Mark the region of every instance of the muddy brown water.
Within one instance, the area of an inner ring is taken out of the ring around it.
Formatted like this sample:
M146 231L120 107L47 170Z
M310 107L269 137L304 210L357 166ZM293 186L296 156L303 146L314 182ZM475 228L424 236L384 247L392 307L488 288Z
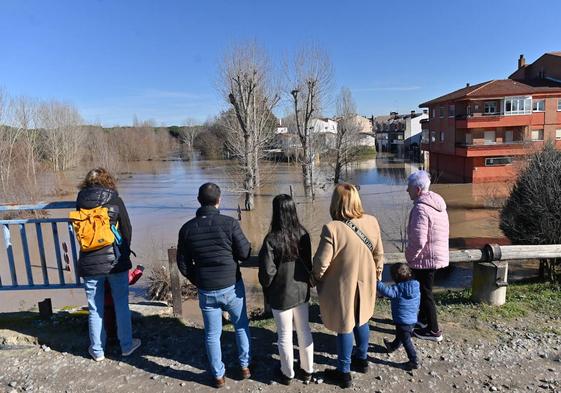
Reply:
M241 199L234 182L235 172L231 162L221 161L164 161L135 163L130 172L121 176L118 185L119 191L128 209L133 228L132 248L137 254L133 264L143 264L147 269L145 274L149 274L151 268L158 265L167 265L167 249L176 245L178 231L182 224L194 216L198 206L196 199L198 188L202 183L211 181L220 185L223 191L221 213L238 217L237 207ZM360 186L360 191L365 210L378 218L383 234L385 252L398 252L401 246L401 236L411 204L405 189L406 177L416 169L414 164L387 157L361 161L347 173L347 180ZM292 184L301 220L310 233L316 247L322 226L330 220L328 211L332 188L329 184L327 172L319 172L320 186L313 202L303 198L300 167L283 163L264 163L263 185L255 199L255 210L242 213L241 224L256 254L270 223L272 198L279 193L289 193ZM442 195L448 204L452 244L470 244L470 239L485 243L487 239L495 240L502 237L498 225L497 210L488 207L506 191L504 185L434 184L431 188ZM52 298L54 307L86 304L82 289L70 290L0 291L0 312L29 309L45 297ZM444 287L466 288L471 283L471 266L458 266L438 284ZM255 268L242 268L250 307L263 305ZM34 249L34 232L30 229L29 236L34 279L40 283L42 275L37 253ZM58 280L55 265L53 241L47 230L45 242L52 280ZM133 300L140 301L145 298L146 279L131 287ZM3 242L0 238L2 248L0 274L3 283L10 282ZM87 170L67 173L68 184L77 184ZM200 314L193 300L185 303L185 313L194 318ZM18 233L17 228L12 232L15 255L21 255ZM18 262L18 276L25 280L24 263ZM68 241L67 231L61 226L61 242ZM66 279L72 281L75 272L65 272ZM64 216L67 212L52 212Z

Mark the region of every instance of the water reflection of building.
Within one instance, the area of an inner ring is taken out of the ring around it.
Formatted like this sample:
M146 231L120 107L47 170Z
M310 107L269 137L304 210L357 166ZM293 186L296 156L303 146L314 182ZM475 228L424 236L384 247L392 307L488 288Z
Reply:
M400 157L405 157L416 161L420 160L421 121L428 118L426 111L419 113L412 111L408 114L399 114L396 112L391 112L389 116L377 116L372 118L373 131L375 132L378 151L383 152L390 152Z
M422 103L420 107L429 109L429 121L423 125L422 149L425 153L431 172L442 180L457 182L478 182L499 181L511 178L517 173L514 163L536 149L541 148L546 140L551 140L561 150L561 52L545 53L533 63L527 66L523 54L518 61L518 69L506 79L489 81L473 85L468 84L463 88L426 102Z

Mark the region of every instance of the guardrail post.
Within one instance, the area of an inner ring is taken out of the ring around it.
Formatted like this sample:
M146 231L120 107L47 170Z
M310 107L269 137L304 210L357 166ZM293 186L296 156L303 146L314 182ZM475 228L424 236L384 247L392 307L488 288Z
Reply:
M505 261L500 261L502 256L500 245L492 244L488 244L484 247L483 252L486 262L473 261L472 297L474 301L480 302L495 306L500 306L506 303L506 293L508 273L508 263Z
M170 282L172 297L172 304L174 316L181 318L182 316L182 300L180 274L178 269L176 260L177 252L177 248L169 248L168 251L168 258L169 266Z

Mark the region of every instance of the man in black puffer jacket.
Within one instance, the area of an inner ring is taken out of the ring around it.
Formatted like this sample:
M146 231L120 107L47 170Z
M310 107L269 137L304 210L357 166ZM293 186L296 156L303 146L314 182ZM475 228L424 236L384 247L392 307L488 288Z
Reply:
M203 315L207 353L215 386L220 387L224 386L224 378L225 368L221 358L220 336L222 329L222 311L228 312L235 328L242 378L249 378L250 348L249 326L246 308L245 290L238 262L250 258L250 245L243 233L238 221L231 217L220 214L218 209L220 202L220 188L214 183L205 183L200 187L198 197L201 206L196 213L196 217L184 224L180 231L177 249L177 263L182 274L198 287L199 304Z

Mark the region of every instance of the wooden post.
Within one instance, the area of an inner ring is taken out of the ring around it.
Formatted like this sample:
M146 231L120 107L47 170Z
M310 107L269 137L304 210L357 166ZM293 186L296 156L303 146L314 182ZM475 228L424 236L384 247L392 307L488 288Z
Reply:
M47 319L53 316L53 314L51 298L47 298L42 301L38 303L39 313L41 318Z
M293 188L292 184L289 185L290 195L292 199L294 199L294 195Z
M169 267L170 281L172 297L172 304L174 316L181 318L182 316L182 302L181 287L180 274L178 269L176 260L177 254L177 248L169 248L168 251L168 257Z

